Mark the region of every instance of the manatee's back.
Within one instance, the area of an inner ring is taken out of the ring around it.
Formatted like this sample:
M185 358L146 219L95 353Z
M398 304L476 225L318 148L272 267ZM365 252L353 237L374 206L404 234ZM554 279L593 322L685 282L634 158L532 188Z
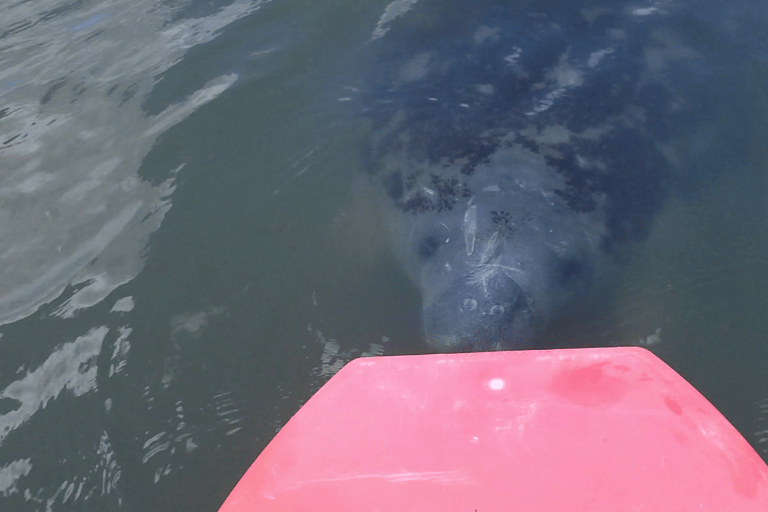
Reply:
M636 16L624 9L573 10L561 6L543 11L519 11L498 2L449 2L450 8L438 9L434 3L423 2L389 24L387 33L372 42L373 57L365 103L375 132L364 152L366 169L386 186L387 193L401 211L413 214L450 209L476 192L466 178L499 149L516 146L544 156L550 166L564 178L566 185L553 191L562 197L574 212L588 212L604 206L607 213L607 245L643 235L664 194L662 184L668 164L657 143L669 138L682 114L678 95L669 81L670 69L685 52L673 49L663 37L672 20Z

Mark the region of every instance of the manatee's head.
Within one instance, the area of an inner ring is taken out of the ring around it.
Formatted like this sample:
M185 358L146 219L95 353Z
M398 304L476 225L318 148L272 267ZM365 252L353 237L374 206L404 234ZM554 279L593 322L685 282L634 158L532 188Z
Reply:
M537 314L532 295L510 273L493 269L466 269L467 275L460 276L458 272L444 291L424 304L423 325L427 341L435 349L441 351L472 351L521 348L531 347L537 328L537 324L541 324L541 315Z
M547 347L541 336L549 321L584 291L591 279L594 263L594 254L584 236L577 217L552 208L548 202L540 202L538 211L518 217L497 207L499 202L480 195L473 199L474 203L449 214L426 217L413 228L411 242L420 262L417 280L423 296L423 325L427 342L438 351L473 351Z

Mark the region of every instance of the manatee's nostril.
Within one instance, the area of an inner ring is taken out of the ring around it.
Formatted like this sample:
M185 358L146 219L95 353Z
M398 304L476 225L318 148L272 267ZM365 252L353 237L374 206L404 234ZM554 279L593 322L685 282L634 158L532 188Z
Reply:
M477 302L475 299L467 298L463 301L462 307L462 311L472 311L476 309L477 307Z
M489 314L495 316L499 316L503 314L505 310L503 306L504 305L495 305L490 308Z

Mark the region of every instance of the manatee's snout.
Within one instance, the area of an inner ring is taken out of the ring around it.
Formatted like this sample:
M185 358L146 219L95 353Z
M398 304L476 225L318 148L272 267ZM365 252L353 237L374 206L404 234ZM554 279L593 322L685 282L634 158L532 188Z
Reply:
M426 340L438 351L474 351L523 348L530 344L532 333L531 299L514 280L506 275L498 276L488 282L478 282L477 277L470 275L458 280L440 296L424 307L423 318Z

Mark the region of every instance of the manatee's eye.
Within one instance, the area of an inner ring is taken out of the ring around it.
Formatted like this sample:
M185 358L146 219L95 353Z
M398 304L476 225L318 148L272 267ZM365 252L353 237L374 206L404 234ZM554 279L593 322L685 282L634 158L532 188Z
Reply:
M572 279L579 278L585 271L585 267L581 262L574 258L569 258L560 262L560 273L561 281L566 282Z
M404 192L404 186L402 176L398 171L389 175L384 178L383 182L385 189L391 198L397 201L401 200L403 196Z
M437 250L440 244L440 242L437 235L433 234L422 238L418 243L417 249L419 256L423 259L427 259L433 255Z

